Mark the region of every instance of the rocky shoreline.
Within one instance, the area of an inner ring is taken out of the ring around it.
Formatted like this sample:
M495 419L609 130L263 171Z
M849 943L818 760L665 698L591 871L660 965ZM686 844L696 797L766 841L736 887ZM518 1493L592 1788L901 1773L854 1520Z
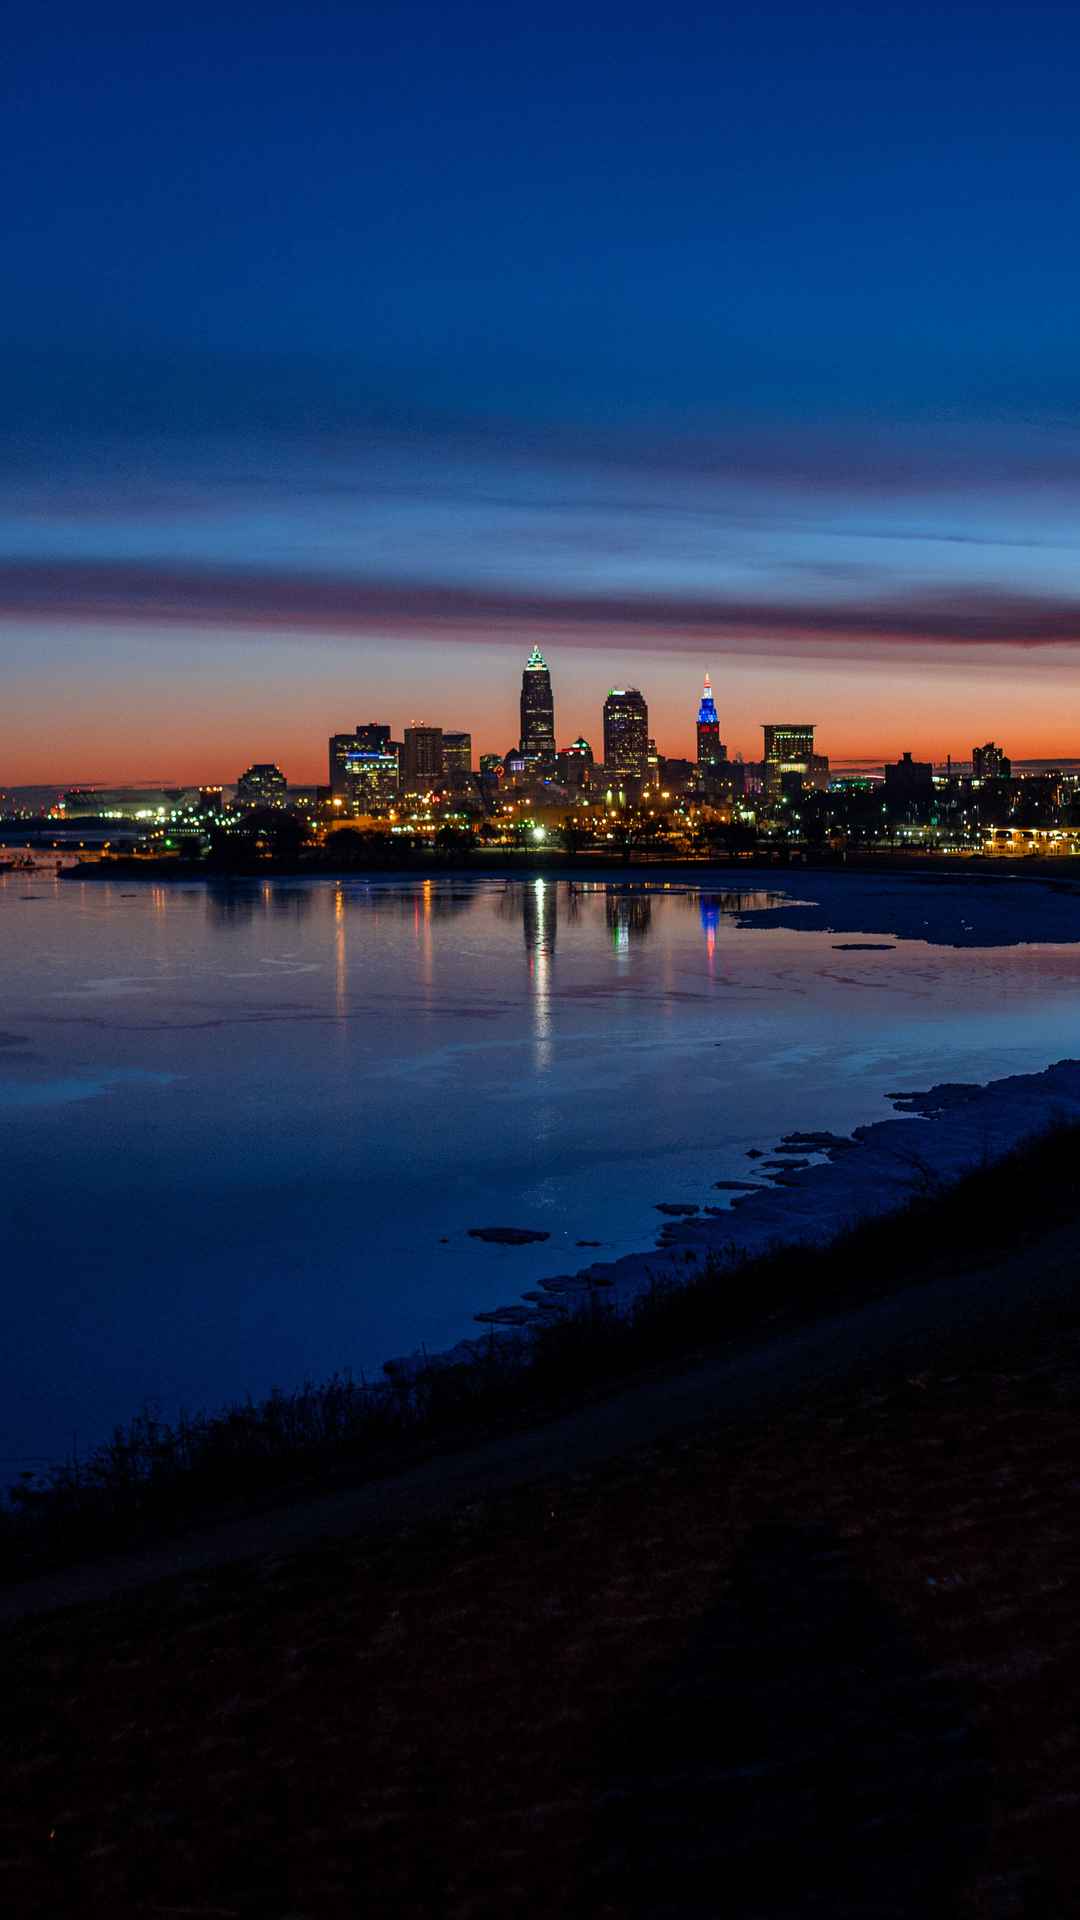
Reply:
M463 1340L439 1356L421 1351L384 1362L389 1379L403 1383L436 1365L467 1364L486 1351L491 1339L521 1340L545 1322L601 1299L617 1312L654 1286L697 1275L708 1260L730 1267L785 1246L821 1245L850 1227L899 1208L1005 1156L1023 1142L1057 1124L1080 1121L1080 1061L1065 1059L1038 1073L1006 1077L986 1084L943 1082L924 1092L891 1095L898 1116L855 1128L849 1137L812 1130L789 1133L779 1142L771 1163L755 1155L761 1182L717 1181L716 1188L730 1193L730 1204L695 1208L657 1203L666 1218L656 1248L547 1279L516 1301L473 1316L487 1330L478 1337Z

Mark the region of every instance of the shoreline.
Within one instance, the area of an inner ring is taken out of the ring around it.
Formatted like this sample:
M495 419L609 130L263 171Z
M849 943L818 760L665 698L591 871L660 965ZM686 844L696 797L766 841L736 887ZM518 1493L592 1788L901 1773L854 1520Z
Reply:
M812 1159L772 1174L755 1191L736 1191L727 1207L708 1211L706 1201L689 1217L668 1219L659 1229L657 1247L547 1278L516 1301L472 1316L486 1331L435 1354L422 1350L384 1360L382 1369L394 1383L407 1384L431 1369L470 1365L495 1339L525 1344L555 1318L601 1305L621 1316L657 1286L675 1286L710 1270L733 1273L763 1257L826 1247L845 1233L949 1189L968 1174L996 1163L1053 1128L1080 1124L1080 1060L1062 1059L1039 1072L979 1083L942 1082L925 1091L891 1095L897 1115L855 1127L849 1136L806 1133L785 1135L778 1151ZM748 1157L748 1175L763 1162Z
M1004 1155L933 1190L876 1192L876 1207L804 1241L798 1259L778 1240L726 1266L714 1257L682 1264L676 1285L661 1274L625 1291L591 1285L541 1317L536 1329L491 1326L481 1338L373 1384L344 1375L167 1425L141 1415L80 1464L56 1467L0 1504L0 1620L45 1600L151 1579L204 1557L245 1557L279 1532L317 1538L328 1519L352 1532L363 1513L399 1513L398 1488L413 1484L468 1493L473 1461L529 1459L542 1466L550 1434L569 1421L586 1436L621 1420L617 1406L643 1393L661 1419L685 1392L700 1414L713 1377L738 1399L758 1392L760 1366L773 1354L789 1354L799 1379L806 1353L861 1350L861 1325L883 1335L910 1316L931 1331L937 1299L954 1298L963 1322L995 1308L994 1293L982 1300L981 1277L1003 1265L1026 1272L1032 1245L1075 1244L1080 1130L1080 1062L1022 1078L1040 1084L1042 1096L1028 1097ZM965 1089L939 1089L940 1113L980 1106ZM1045 1289L1049 1278L1038 1263L1030 1269L1030 1290ZM1063 1072L1070 1078L1068 1112L1055 1097ZM623 1268L656 1266L647 1256L631 1256ZM903 1130L910 1121L876 1123Z
M1051 885L1067 879L1080 889L1080 859L1074 856L960 854L873 850L828 854L763 845L747 853L724 855L716 853L660 856L642 851L627 857L596 851L569 856L562 852L512 849L440 856L427 851L386 863L337 864L309 859L278 861L270 859L223 868L172 857L106 855L59 868L59 877L68 880L204 881L209 883L277 879L368 879L398 877L548 878L552 880L642 878L754 871L850 875L860 878L915 876L919 878L1005 880L1020 878ZM47 862L56 854L72 849L35 848Z

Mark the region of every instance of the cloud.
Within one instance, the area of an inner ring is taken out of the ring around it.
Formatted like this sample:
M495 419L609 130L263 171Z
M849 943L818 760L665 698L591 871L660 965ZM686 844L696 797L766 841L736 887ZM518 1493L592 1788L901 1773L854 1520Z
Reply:
M523 634L557 634L564 644L659 651L709 644L732 651L803 651L924 646L958 648L985 646L1025 649L1074 644L1080 641L1080 598L1053 592L992 591L981 585L918 586L901 593L787 599L621 592L562 593L493 584L469 586L236 569L182 568L170 563L12 562L0 565L0 618L211 630L239 637L305 632L329 638L407 633L519 644Z

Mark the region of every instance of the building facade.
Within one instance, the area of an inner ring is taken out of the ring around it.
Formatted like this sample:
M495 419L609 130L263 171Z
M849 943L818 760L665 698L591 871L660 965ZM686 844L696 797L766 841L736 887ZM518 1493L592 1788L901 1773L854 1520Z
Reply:
M607 777L635 781L644 781L648 773L649 740L647 704L639 688L610 689L603 708L604 763Z
M828 783L828 757L814 752L815 725L810 723L763 723L764 745L762 771L764 792L772 799L778 798L787 784L824 789Z
M446 731L443 735L443 755L445 775L453 785L468 785L472 772L472 744L471 733L463 731Z
M443 728L425 725L415 725L404 730L401 782L402 791L411 794L429 793L440 785L445 774L443 735Z
M351 813L362 815L387 813L395 807L399 796L399 766L397 753L364 750L355 745L347 757L346 774L347 785L346 798Z
M557 772L559 781L566 786L585 789L590 785L594 760L590 743L580 736L568 747L560 750L557 757Z
M347 802L349 795L348 756L357 752L384 753L391 751L390 726L379 723L367 723L357 726L352 734L341 733L330 735L328 744L330 798Z
M239 778L236 785L236 804L242 807L267 806L283 806L287 804L288 792L286 777L275 763L253 763Z
M553 697L549 669L540 649L534 646L523 671L520 701L520 751L529 762L555 762L555 733Z

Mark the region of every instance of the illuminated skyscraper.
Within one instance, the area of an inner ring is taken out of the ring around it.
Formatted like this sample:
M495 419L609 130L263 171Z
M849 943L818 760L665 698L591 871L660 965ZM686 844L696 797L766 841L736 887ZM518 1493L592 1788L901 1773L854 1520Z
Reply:
M771 796L779 795L786 783L823 789L828 785L829 758L814 752L815 725L808 723L765 723L763 727L764 738L763 775L765 790Z
M399 780L399 766L397 753L365 750L354 744L354 749L348 753L346 767L348 799L352 813L363 815L384 813L394 807L398 798Z
M530 761L553 761L555 756L554 706L549 669L539 648L534 646L522 675L520 703L520 752Z
M622 779L643 780L647 777L649 741L647 704L639 689L610 689L603 710L604 762L607 775Z
M356 727L353 734L337 734L329 736L329 780L332 797L345 799L349 792L349 779L346 762L347 756L358 751L383 754L394 751L390 741L390 726L378 723L367 723Z
M709 675L707 673L697 718L697 761L700 768L714 767L727 759L727 750L720 738L720 727Z

